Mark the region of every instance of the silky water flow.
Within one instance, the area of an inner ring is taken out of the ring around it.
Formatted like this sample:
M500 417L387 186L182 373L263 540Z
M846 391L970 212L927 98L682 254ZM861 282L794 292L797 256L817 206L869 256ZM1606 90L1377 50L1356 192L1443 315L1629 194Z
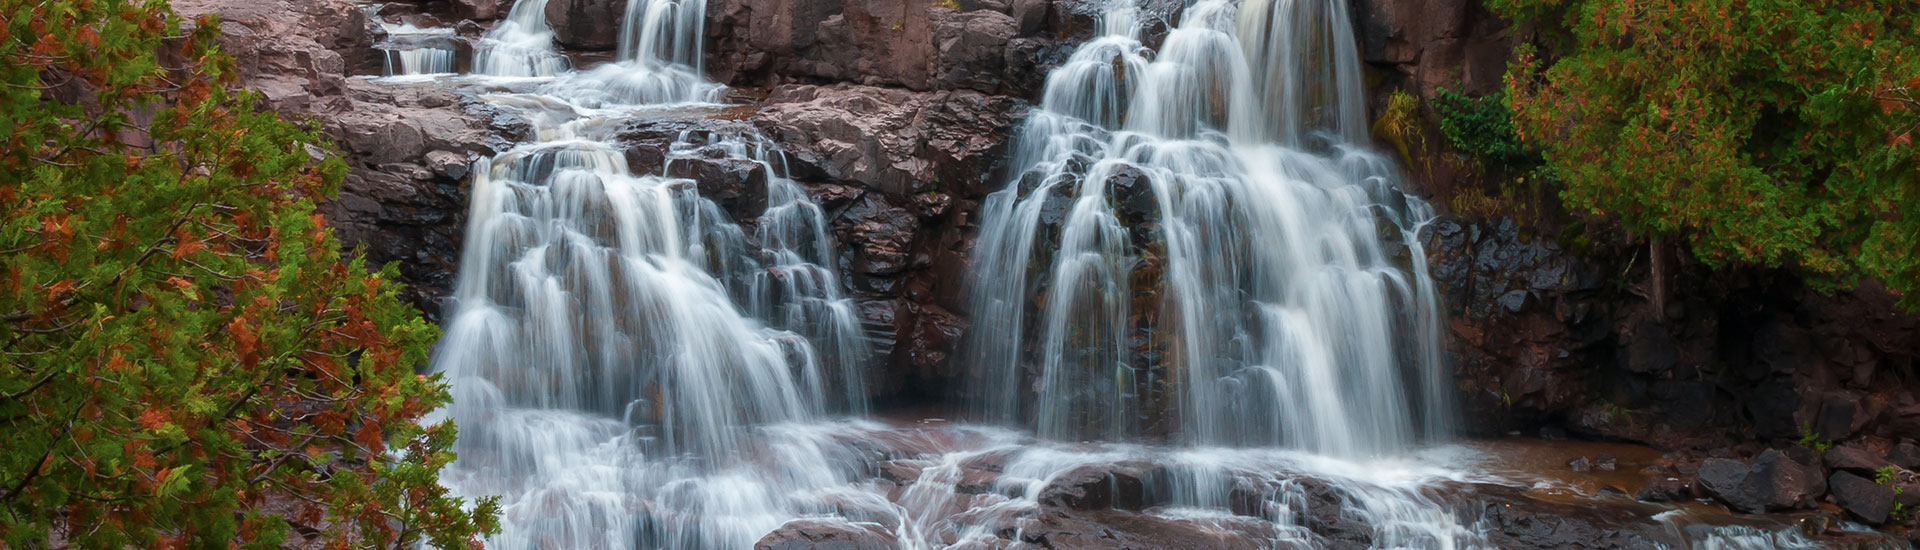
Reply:
M745 549L780 529L830 533L899 548L1038 548L1060 483L1088 470L1135 469L1153 485L1144 517L1198 536L1237 536L1255 547L1324 547L1330 542L1309 527L1327 512L1360 527L1373 548L1491 548L1484 518L1442 496L1447 483L1506 482L1474 471L1470 449L1443 443L1453 421L1439 364L1439 307L1418 237L1432 211L1399 188L1394 164L1365 146L1364 93L1344 0L1195 0L1155 51L1141 45L1139 8L1118 0L1105 11L1102 36L1083 44L1054 72L1009 155L1018 175L985 202L971 298L976 319L964 364L975 377L972 424L889 425L866 419L868 341L836 267L836 244L821 208L787 174L783 153L744 124L681 133L659 173L634 173L614 135L626 121L716 110L723 88L702 75L702 0L629 0L616 61L578 71L554 47L543 0L522 0L476 45L470 79L491 90L480 97L532 122L537 138L475 164L465 244L449 316L432 368L451 381L455 402L441 412L459 424L458 458L442 479L463 496L500 496L503 530L487 542L500 549ZM766 173L766 209L753 220L735 220L671 167L703 158L755 163ZM1708 525L1668 515L1675 548L1805 548L1805 539L1780 530ZM390 75L443 73L439 52L395 50Z

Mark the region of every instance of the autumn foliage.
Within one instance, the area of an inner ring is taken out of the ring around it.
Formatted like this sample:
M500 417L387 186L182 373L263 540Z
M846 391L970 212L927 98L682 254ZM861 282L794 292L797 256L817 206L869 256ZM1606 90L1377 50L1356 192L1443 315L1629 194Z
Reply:
M415 374L437 332L397 298L392 269L371 273L358 258L344 258L313 203L333 193L345 169L315 134L253 109L250 95L230 91L233 61L214 46L217 21L200 21L188 32L162 1L0 0L0 302L0 548L276 548L285 545L337 548L467 547L493 528L494 504L461 502L436 483L440 469L452 460L453 426L420 421L448 399L441 381Z
M1908 306L1920 306L1920 145L1920 3L1909 0L1491 0L1490 5L1509 17L1561 22L1569 36L1524 49L1508 76L1507 96L1519 136L1538 148L1565 185L1560 194L1571 210L1611 217L1641 235L1674 237L1708 265L1753 264L1796 269L1819 288L1846 288L1863 276L1876 277L1905 295Z

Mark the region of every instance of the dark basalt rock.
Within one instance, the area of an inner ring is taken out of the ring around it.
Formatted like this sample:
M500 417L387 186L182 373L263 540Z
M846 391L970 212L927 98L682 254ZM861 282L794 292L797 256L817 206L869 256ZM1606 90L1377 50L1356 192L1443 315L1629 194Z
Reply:
M734 220L751 220L766 210L768 204L767 189L769 175L764 164L737 158L711 158L692 156L671 158L666 162L665 176L691 179L697 182L700 195L714 202Z
M1708 459L1702 463L1696 476L1696 481L1702 492L1725 503L1732 509L1749 513L1760 513L1808 508L1828 489L1819 470L1794 461L1778 451L1769 450L1755 459L1751 465L1736 460L1720 458Z
M1828 481L1835 501L1850 515L1868 524L1877 525L1885 523L1893 508L1895 495L1892 489L1869 480L1846 472L1835 472Z
M1640 490L1634 497L1639 500L1650 502L1678 502L1692 498L1692 480L1662 476L1649 477L1644 481Z
M1889 462L1902 468L1910 470L1920 469L1920 445L1916 445L1910 441L1902 441L1894 446L1890 451L1887 458Z
M1825 465L1833 469L1847 471L1866 476L1873 476L1883 468L1895 466L1892 462L1874 453L1852 445L1841 445L1830 449L1824 456Z

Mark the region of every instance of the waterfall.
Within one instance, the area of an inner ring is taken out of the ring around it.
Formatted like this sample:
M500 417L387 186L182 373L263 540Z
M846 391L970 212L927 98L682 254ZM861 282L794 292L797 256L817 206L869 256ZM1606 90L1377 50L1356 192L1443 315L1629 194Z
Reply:
M705 3L698 0L628 0L624 23L621 28L618 56L622 60L652 60L691 67L696 74L700 74L703 63L700 31L705 20Z
M554 49L541 0L522 0L478 47L474 76L484 102L524 115L535 138L473 165L465 242L444 332L431 365L451 383L454 402L434 414L458 421L457 457L441 480L462 497L500 497L502 531L484 542L496 549L731 550L802 545L906 550L1118 546L1128 537L1158 537L1148 547L1209 547L1491 549L1499 541L1493 502L1476 500L1474 483L1542 488L1555 479L1486 476L1475 452L1457 444L1409 448L1418 434L1441 434L1452 425L1439 364L1437 301L1417 235L1430 210L1400 190L1391 162L1366 150L1352 41L1340 0L1197 0L1155 52L1141 45L1142 13L1118 0L1100 24L1107 35L1085 43L1055 71L1010 154L1021 175L986 200L972 288L971 366L984 420L1033 428L868 422L867 340L843 282L828 215L789 174L784 152L716 104L725 88L700 74L701 0L629 0L618 61L576 71ZM1799 548L1807 541L1786 524L1722 525L1667 514L1665 540L1700 548ZM657 170L636 171L618 138L646 117L686 119ZM702 187L743 184L744 202L715 203ZM1177 446L1142 446L1131 439L1156 430L1178 433ZM1595 497L1597 517L1624 514L1621 501ZM430 67L395 51L401 74ZM720 172L747 175L724 183L696 178Z
M377 5L366 5L362 10L368 19L377 23L387 37L374 46L382 55L384 77L406 77L450 74L458 72L456 65L456 52L451 43L454 38L453 28L424 28L408 23L389 22L379 15Z
M455 52L449 49L424 47L408 49L383 49L384 57L384 76L417 76L454 73Z
M763 433L763 427L865 411L866 386L860 371L868 350L851 303L842 292L823 213L787 175L782 155L746 126L683 132L670 148L661 174L635 174L612 138L620 120L652 104L699 102L718 92L666 49L640 48L640 57L594 72L572 73L553 56L539 1L522 1L487 40L478 72L494 75L557 77L531 94L493 94L487 99L530 112L541 138L475 164L468 227L449 322L432 364L453 384L454 403L446 410L463 428L446 481L463 494L502 496L504 532L490 540L494 548L743 548L803 510L791 492L840 482L841 476L817 436ZM696 180L669 176L704 162L744 163L764 175L765 211L744 227L701 194ZM658 26L652 16L628 19L656 44L698 43L699 26ZM795 460L769 473L762 462L775 457Z
M1107 13L1106 36L1087 42L1047 79L1045 97L1018 137L1013 159L1023 171L1007 188L987 198L971 297L975 315L1006 321L977 329L971 337L981 416L1005 421L1030 415L1040 436L1059 439L1121 439L1139 435L1143 422L1177 420L1182 439L1201 445L1279 445L1348 457L1404 450L1418 434L1450 426L1438 356L1438 305L1416 233L1431 216L1428 206L1401 191L1393 163L1366 148L1359 66L1344 1L1325 0L1202 0L1188 6L1157 52L1140 43L1131 5L1118 6Z
M475 47L473 72L477 74L510 77L554 77L566 71L572 66L568 59L557 52L554 46L553 32L546 19L547 0L520 0L514 2L508 16L487 32Z

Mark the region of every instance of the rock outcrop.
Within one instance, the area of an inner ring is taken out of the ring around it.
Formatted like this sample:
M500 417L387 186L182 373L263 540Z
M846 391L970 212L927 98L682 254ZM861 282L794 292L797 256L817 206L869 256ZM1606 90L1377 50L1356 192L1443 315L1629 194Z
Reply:
M844 82L874 86L901 87L917 91L966 89L1036 99L1048 68L1064 60L1076 42L1091 37L1094 31L1079 0L908 0L894 3L868 0L827 0L803 2L776 0L714 0L708 4L708 69L717 80L737 85L771 85L791 82L814 83Z
M262 92L266 106L293 120L314 120L351 167L336 199L319 206L346 246L358 248L375 265L398 261L407 289L403 296L434 318L441 300L450 294L466 212L465 183L472 160L496 153L530 130L517 116L474 99L471 93L441 84L378 82L349 77L352 66L372 56L373 26L360 5L349 0L175 0L174 8L184 16L217 15L221 17L223 49L235 55L242 85Z
M546 19L554 32L555 41L565 47L577 50L601 51L614 49L619 45L620 25L625 16L628 0L549 0L545 10Z
M840 266L877 347L874 393L883 400L910 390L937 400L958 374L951 359L967 326L962 296L980 200L1004 178L997 164L1027 105L1021 100L964 90L927 92L843 84L831 86L790 85L774 88L750 122L784 149L794 178L808 185L829 214L843 257Z

